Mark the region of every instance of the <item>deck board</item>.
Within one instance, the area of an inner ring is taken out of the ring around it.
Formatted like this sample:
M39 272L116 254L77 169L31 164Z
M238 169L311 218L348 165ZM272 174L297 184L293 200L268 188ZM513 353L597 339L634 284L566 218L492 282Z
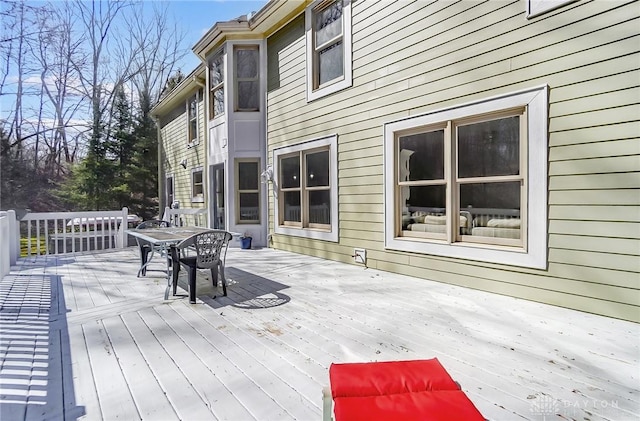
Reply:
M242 403L249 408L253 416L258 420L267 419L294 419L293 415L285 410L273 396L277 393L283 393L282 381L271 375L265 376L269 371L262 361L256 360L234 341L234 337L225 335L222 331L216 328L201 317L200 320L192 319L199 332L219 353L223 362L227 365L222 371L231 371L232 376L227 378L225 383L238 398L244 397L245 391L248 395Z
M102 320L83 324L83 331L86 342L92 373L99 398L100 406L104 419L140 419L139 414L129 387L122 371L116 352L111 343Z
M211 412L205 403L194 390L189 380L181 370L177 362L184 357L188 358L193 356L188 355L184 356L179 354L172 356L165 347L175 339L175 333L170 331L166 325L160 327L155 333L139 313L130 313L122 316L128 329L135 334L134 338L151 369L155 374L161 387L165 392L175 411L180 419L187 419L191 417L195 419L206 419L211 418ZM162 343L158 341L158 335L164 339ZM202 374L206 376L207 372Z
M199 332L194 332L193 327L204 322L188 308L184 306L165 306L157 308L159 315L163 317L172 328L184 340L188 338L188 345L192 350L194 359L198 360L210 374L203 376L196 373L195 378L199 380L198 387L204 389L201 393L205 397L214 416L219 419L231 419L235 417L241 419L255 419L249 411L237 398L224 382L233 380L229 373L233 372L235 368L222 353L212 347L210 342ZM209 311L208 317L212 316Z
M108 333L113 349L117 351L117 357L126 381L142 419L157 419L161 418L167 420L178 419L172 407L153 372L151 371L131 334L120 317L111 317L104 320L104 326Z
M640 418L640 325L532 302L274 250L230 250L227 257L228 297L213 289L204 270L199 276L197 304L188 304L185 271L181 272L179 294L163 301L165 285L164 263L156 257L145 277L137 278L137 247L120 251L96 252L22 259L0 283L0 418L16 420L76 419L87 420L137 419L268 420L309 420L321 418L321 390L328 382L328 367L335 362L402 360L438 357L488 420L538 420L545 419L634 420Z

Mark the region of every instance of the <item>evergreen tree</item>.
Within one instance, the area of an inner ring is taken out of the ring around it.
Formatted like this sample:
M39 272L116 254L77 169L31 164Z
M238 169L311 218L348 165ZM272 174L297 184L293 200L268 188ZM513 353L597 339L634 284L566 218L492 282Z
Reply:
M152 105L150 95L144 92L140 92L140 110L133 131L135 142L131 164L131 179L130 188L134 193L129 204L135 213L145 219L151 219L157 217L159 213L158 204L158 143L156 127L150 113Z
M133 157L135 153L136 141L133 131L133 120L131 110L131 105L127 99L124 88L120 87L116 93L112 116L113 125L111 133L111 137L107 143L108 149L108 156L113 164L113 177L105 193L109 195L112 208L119 209L125 206L132 207L132 200L135 196L135 189L132 187L135 182Z

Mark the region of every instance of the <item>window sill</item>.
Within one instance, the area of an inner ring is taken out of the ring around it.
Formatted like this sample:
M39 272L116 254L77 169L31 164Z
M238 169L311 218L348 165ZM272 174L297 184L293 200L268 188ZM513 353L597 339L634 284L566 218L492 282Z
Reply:
M195 147L199 145L200 144L199 139L197 139L187 143L187 149L190 149Z
M310 228L302 228L287 226L280 225L275 227L275 233L290 236L321 240L333 242L338 242L338 237L337 232L333 232L329 230L322 230Z
M202 197L195 197L191 199L191 202L194 203L204 203L204 198Z
M448 244L444 242L426 241L422 239L401 237L397 237L388 241L385 247L386 249L461 259L523 267L537 268L542 269L546 269L546 254L541 254L534 251L527 251L520 247L501 246L485 244L459 243Z
M332 83L326 84L314 90L308 84L307 97L307 102L311 102L348 88L352 86L352 82L351 78L344 78Z

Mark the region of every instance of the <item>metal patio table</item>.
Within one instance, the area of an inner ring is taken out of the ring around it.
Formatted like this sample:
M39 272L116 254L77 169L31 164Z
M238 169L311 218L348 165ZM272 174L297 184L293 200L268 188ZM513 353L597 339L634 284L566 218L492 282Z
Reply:
M166 258L167 287L165 291L164 300L168 299L170 287L172 282L171 271L171 264L169 256L169 248L173 245L177 244L193 235L213 230L211 228L186 226L184 227L151 228L139 229L133 229L127 230L127 234L141 239L150 243L151 245L160 249L160 254ZM139 270L138 274L150 263L151 259L143 264Z

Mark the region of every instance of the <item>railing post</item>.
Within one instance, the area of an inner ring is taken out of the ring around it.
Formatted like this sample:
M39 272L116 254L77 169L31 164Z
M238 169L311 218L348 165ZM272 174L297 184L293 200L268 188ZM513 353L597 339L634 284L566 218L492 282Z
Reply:
M19 220L18 222L15 210L10 210L7 212L8 216L9 230L8 234L9 242L9 256L11 265L15 265L20 251Z
M2 279L5 275L9 273L10 269L10 250L11 246L10 241L8 243L4 241L0 243L0 279ZM7 212L1 211L0 214L0 237L5 238L9 238L9 216Z
M128 208L123 206L122 211L122 222L120 226L118 234L120 242L118 248L126 248L128 241L126 230L128 229Z

